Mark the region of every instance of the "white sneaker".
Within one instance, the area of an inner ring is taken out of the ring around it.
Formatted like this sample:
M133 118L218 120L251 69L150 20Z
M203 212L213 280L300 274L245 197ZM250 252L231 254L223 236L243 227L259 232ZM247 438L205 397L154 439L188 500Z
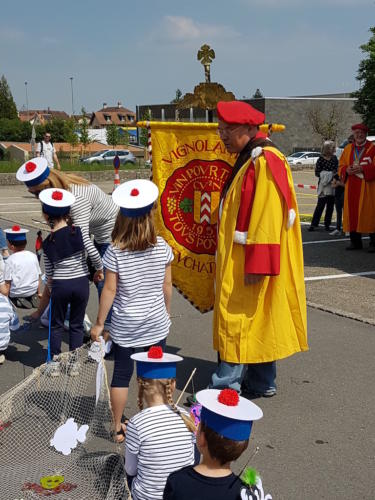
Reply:
M329 233L332 236L338 236L342 234L340 230L336 229L335 230Z
M6 355L2 354L0 356L0 365L4 364L5 360L5 356Z

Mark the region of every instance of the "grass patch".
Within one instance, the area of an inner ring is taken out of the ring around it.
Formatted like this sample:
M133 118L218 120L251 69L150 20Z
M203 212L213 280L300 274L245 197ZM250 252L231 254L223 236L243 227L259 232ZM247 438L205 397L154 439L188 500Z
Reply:
M68 160L60 160L61 169L64 171L79 171L83 172L106 171L113 171L113 165L91 164L86 164L75 161L71 162ZM3 160L5 161L0 161L0 173L14 173L17 171L21 164L20 162ZM120 170L136 170L146 168L143 159L137 159L134 165L130 163L125 165L121 165Z

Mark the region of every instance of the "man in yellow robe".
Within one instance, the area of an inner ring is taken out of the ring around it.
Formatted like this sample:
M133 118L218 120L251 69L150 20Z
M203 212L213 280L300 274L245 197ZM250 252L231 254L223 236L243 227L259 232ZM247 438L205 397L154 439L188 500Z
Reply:
M264 122L264 115L244 102L218 102L219 133L228 151L240 154L222 193L216 262L216 289L214 311L213 344L220 357L220 363L212 378L211 387L218 388L228 387L241 390L255 397L262 396L269 397L276 394L276 361L298 352L307 350L306 305L304 280L302 244L297 205L290 169L284 157L274 146L270 140L259 137L257 126Z

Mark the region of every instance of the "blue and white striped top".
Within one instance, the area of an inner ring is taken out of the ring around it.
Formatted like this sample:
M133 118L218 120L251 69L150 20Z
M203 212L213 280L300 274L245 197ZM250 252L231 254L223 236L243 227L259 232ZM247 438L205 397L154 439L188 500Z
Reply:
M10 339L10 332L18 329L20 325L19 322L18 317L15 311L8 298L0 293L0 352L6 349L9 343Z
M137 500L162 499L165 484L169 474L186 466L194 464L194 451L195 435L189 431L181 417L167 405L160 405L144 409L131 418L127 426L126 439L126 458L130 454L136 457L137 461L136 475L132 484L132 497ZM188 415L186 411L178 407L179 412Z
M163 287L166 266L173 260L173 254L171 248L161 237L157 237L156 245L143 251L134 251L122 250L112 245L107 250L103 259L103 264L105 268L118 274L118 285L116 295L113 304L113 310L110 331L112 340L117 344L123 347L143 347L151 345L165 338L168 334L171 323L165 305Z

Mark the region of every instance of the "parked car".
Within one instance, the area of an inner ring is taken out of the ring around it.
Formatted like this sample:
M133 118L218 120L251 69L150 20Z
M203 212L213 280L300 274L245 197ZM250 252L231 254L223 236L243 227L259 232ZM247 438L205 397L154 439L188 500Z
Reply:
M124 164L131 163L135 165L136 159L132 152L128 150L104 150L99 152L98 152L89 156L80 158L80 161L87 164L98 164L113 165L114 156L118 155L120 159L120 164Z
M288 160L289 165L315 165L321 153L317 152L302 151L300 152L296 152L287 157L287 162Z

